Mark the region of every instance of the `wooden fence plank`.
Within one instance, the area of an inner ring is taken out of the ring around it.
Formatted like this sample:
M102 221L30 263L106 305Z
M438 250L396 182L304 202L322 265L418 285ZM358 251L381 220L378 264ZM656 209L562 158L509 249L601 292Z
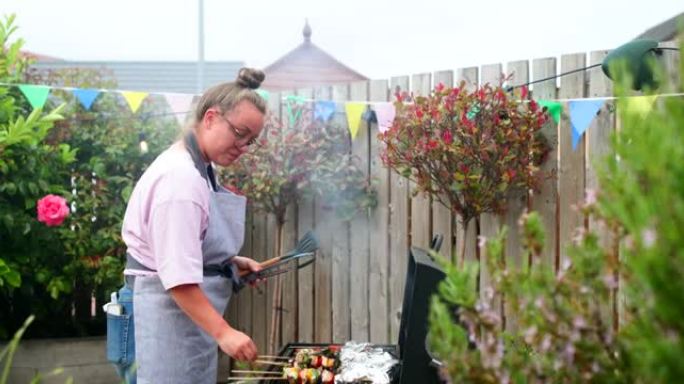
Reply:
M350 254L349 231L349 223L335 218L333 222L332 265L332 307L333 311L332 320L332 332L333 342L344 342L350 339L350 281L349 277L350 271ZM349 84L332 86L332 100L337 101L336 106L338 112L335 118L342 127L347 127L347 123L344 100L349 100Z
M274 278L268 279L264 286L266 306L266 314L265 318L267 335L266 340L266 346L265 350L270 354L276 353L281 345L282 328L281 330L282 320L274 324L273 319L275 312L281 310L281 302L275 301L276 287L283 278L283 276L278 276ZM274 215L270 214L265 217L265 236L261 237L265 240L265 251L264 258L269 259L276 256L277 242L276 234L277 230L276 220ZM270 110L275 111L280 111L280 118L284 125L284 129L289 129L290 127L288 115L282 103L282 98L295 93L291 91L284 91L280 93L272 93L269 98L268 102ZM271 341L271 334L275 337L273 346L269 345ZM271 328L275 325L275 329Z
M252 309L251 322L252 326L251 333L253 339L256 344L259 351L267 352L267 345L268 335L267 323L270 319L271 311L270 302L267 303L267 297L266 293L270 282L266 282L257 289L249 289L252 293ZM253 237L253 241L254 259L260 261L266 260L269 246L267 236L267 217L266 213L254 212Z
M409 238L409 197L408 180L402 177L395 172L391 172L390 181L391 185L390 200L390 253L392 260L389 265L390 287L390 341L398 340L398 336L401 317L401 310L403 302L403 294L408 260ZM392 92L408 90L409 76L391 78L391 87Z
M512 265L520 268L528 260L523 260L521 246L521 235L518 224L518 220L528 206L528 191L522 191L513 193L508 196L507 210L504 216L503 221L508 228L508 234L505 247L505 257L506 265ZM524 85L529 82L529 62L526 60L510 62L507 65L507 73L510 77L507 84L509 86L515 86ZM508 306L504 296L504 318L506 329L511 330L516 329L515 315L518 310ZM517 97L521 97L521 88L517 88L513 94Z
M314 288L315 265L298 270L297 275L298 292L297 319L297 328L296 341L303 342L314 342L314 322L317 317L315 312L314 299ZM297 237L301 238L306 232L315 228L315 223L314 219L315 211L315 203L313 199L308 199L300 202L297 206L298 211L297 222ZM297 94L308 99L313 99L314 93L312 88L298 90Z
M276 286L279 280L283 276L278 276L274 278L268 279L264 285L265 289L266 309L266 333L267 331L266 343L267 349L269 354L273 354L278 352L278 348L280 344L280 324L275 324L275 336L273 350L269 349L270 336L274 330L272 328L272 317L278 309L280 305L274 301L276 292ZM275 217L270 214L265 217L265 238L266 254L265 259L270 259L275 257L276 245L276 235L277 229Z
M595 163L602 160L610 154L610 139L611 135L614 131L615 122L614 115L610 110L610 105L613 105L613 101L607 100L605 105L601 109L598 115L586 131L587 143L587 159L586 188L596 191L599 187ZM588 71L589 81L588 97L593 97L612 96L612 82L603 73L600 68L593 68ZM609 245L609 234L603 229L598 227L597 222L589 221L589 229L597 229L604 245ZM609 51L596 51L590 53L590 64L601 63Z
M670 50L664 50L662 60L665 73L665 83L662 88L662 92L670 92L674 93L683 91L684 84L682 84L680 68L681 52ZM659 45L660 48L675 48L679 49L680 45L677 41L670 41L666 42L661 42Z
M479 235L486 239L494 238L501 228L504 222L504 218L499 215L488 213L484 213L479 217L480 225ZM480 296L484 298L488 297L492 289L491 274L487 265L487 256L486 249L479 249L480 265ZM482 66L481 81L482 85L489 83L493 87L499 86L503 71L501 63ZM491 303L498 313L503 315L502 302L498 297Z
M460 68L456 70L456 80L455 84L459 85L461 81L465 81L467 89L472 90L479 86L479 67L463 67L465 68Z
M431 226L432 222L431 201L431 197L427 194L421 193L412 197L411 201L410 230L410 245L428 249L431 239ZM421 96L428 96L431 90L431 73L413 75L411 83L411 91L414 97ZM414 183L410 183L411 194L415 191L416 187Z
M551 118L542 131L551 146L551 151L546 162L539 169L547 176L541 185L539 192L531 196L531 210L538 212L546 232L546 243L542 253L543 261L553 266L557 264L558 250L558 181L557 177L558 169L558 125ZM556 68L557 64L555 58L543 58L533 60L533 81L545 79L556 75ZM556 79L534 83L532 92L535 100L549 100L556 99L557 95Z
M586 132L587 150L586 159L587 163L586 174L586 190L597 191L599 187L597 173L597 162L603 162L605 158L611 154L610 140L615 128L615 114L610 110L615 101L607 100ZM601 68L593 68L588 71L589 84L588 97L596 97L613 96L612 83L608 77L603 74ZM607 249L612 249L615 241L608 228L590 218L588 225L591 230L598 235L600 243ZM611 294L611 307L600 309L605 322L613 324L615 331L618 327L618 310L617 285ZM590 65L601 63L608 54L608 51L596 51L590 53ZM618 258L616 246L614 257Z
M390 202L390 171L382 163L380 156L382 145L376 136L378 129L377 122L371 126L370 140L371 144L370 167L371 179L374 183L377 193L377 207L372 210L369 225L369 230L371 242L369 266L370 270L369 283L369 334L370 342L375 343L385 344L390 342L389 333L390 329L389 322L389 265L391 258L389 250L390 232L389 222ZM387 101L389 96L387 80L375 80L370 82L370 90L369 101Z
M279 278L282 284L281 291L280 303L276 305L276 310L280 311L281 318L276 331L276 344L275 351L279 351L284 344L295 341L297 313L296 272L290 272L271 280L276 283ZM293 248L296 242L296 222L297 214L295 204L287 208L285 220L283 227L281 243L281 253ZM291 91L269 98L269 106L272 110L281 109L282 121L289 121L286 110L282 107L281 97L296 93ZM275 242L277 223L273 222L269 222L269 226L273 226L273 232L269 232L269 246L273 246L273 253L268 256L273 257L279 256L275 253L276 246ZM284 129L293 129L288 123ZM270 317L267 324L270 326ZM268 305L273 305L270 300ZM272 301L272 296L268 298Z
M453 250L454 236L453 219L450 208L433 198L432 207L432 229L433 235L442 234L444 238L440 251L440 253L452 261L454 256ZM452 71L440 71L434 73L434 84L442 84L446 87L452 87L454 75Z
M454 261L464 260L473 262L477 260L477 232L474 219L468 226L465 235L463 232L464 225L458 217L454 220L457 228L454 229L456 233L455 253L457 257ZM465 80L466 89L472 91L479 86L479 67L457 68L457 72L456 84L458 85Z
M231 307L230 311L234 311L236 314L236 321L235 325L231 324L241 331L253 337L252 330L252 297L254 289L243 289L236 295L231 298ZM244 254L251 258L255 258L255 251L253 248L253 237L255 233L254 228L254 214L252 209L248 207L248 212L245 227L245 246L242 248L249 252ZM233 306L233 302L235 302L236 307Z
M508 236L505 249L506 262L519 266L523 265L521 246L521 239L518 226L518 220L528 206L528 196L527 191L522 191L521 193L508 196L507 210L505 214L504 221L508 229ZM507 64L507 72L511 77L508 82L508 86L517 86L529 83L529 62L525 60L511 62ZM519 98L521 88L517 88L515 93Z
M360 342L367 342L369 338L369 271L370 247L369 224L369 210L365 210L356 214L350 223L350 293L351 339ZM371 131L366 121L361 121L357 135L352 141L351 150L360 167L364 171L366 179L369 180L369 164ZM368 100L369 90L369 82L363 81L350 84L350 99L356 101L363 101Z
M560 155L559 190L559 237L560 253L559 266L567 257L567 248L576 233L577 229L584 226L584 219L582 214L575 209L575 205L582 202L584 197L585 163L585 135L582 136L573 150L572 143L572 129L568 114L561 121L559 140ZM586 76L586 72L583 71L561 77L559 95L561 99L584 97ZM563 55L561 59L561 73L585 67L587 62L585 53Z
M334 213L324 207L321 201L317 201L315 209L315 221L317 233L320 241L320 248L314 265L316 273L315 278L315 288L314 297L315 309L314 336L315 342L323 343L327 343L332 341L332 248L333 237L337 235L333 230ZM332 89L329 87L314 88L314 98L321 100L330 100L332 96Z
M282 291L282 307L280 348L279 346L278 351L286 344L297 341L297 301L298 297L297 286L297 271L291 271L282 275L283 282ZM297 207L295 203L287 207L286 217L286 221L283 226L283 231L282 252L286 252L294 248L297 241Z

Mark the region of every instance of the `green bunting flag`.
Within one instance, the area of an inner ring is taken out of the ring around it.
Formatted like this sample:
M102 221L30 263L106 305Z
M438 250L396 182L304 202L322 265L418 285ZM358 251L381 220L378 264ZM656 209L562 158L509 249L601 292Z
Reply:
M303 96L289 95L286 98L286 107L289 119L290 127L293 127L298 119L301 117L302 109L297 107L293 109L294 105L299 106L305 103L306 99Z
M45 104L50 91L50 87L46 86L38 85L33 85L26 84L18 86L21 91L25 96L27 98L33 109L42 108Z
M268 102L270 97L270 93L267 91L262 89L259 89L255 91L259 94L266 102Z
M553 119L556 124L560 123L560 119L562 111L562 103L554 101L548 100L537 100L538 104L543 107L547 107L547 112Z

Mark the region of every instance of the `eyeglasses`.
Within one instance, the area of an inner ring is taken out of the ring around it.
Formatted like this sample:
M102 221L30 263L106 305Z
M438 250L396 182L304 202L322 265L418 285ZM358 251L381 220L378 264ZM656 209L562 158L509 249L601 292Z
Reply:
M235 144L239 147L247 147L252 145L257 142L257 137L252 136L249 140L245 141L250 135L249 131L245 132L235 127L227 118L220 114L217 114L222 120L226 122L229 128L233 133L238 142L243 142L239 144L237 143Z

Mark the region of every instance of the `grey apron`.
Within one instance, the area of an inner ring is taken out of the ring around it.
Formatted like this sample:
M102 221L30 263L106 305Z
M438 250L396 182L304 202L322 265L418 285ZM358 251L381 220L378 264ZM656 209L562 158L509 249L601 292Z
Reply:
M178 306L169 293L164 289L158 276L136 276L134 284L134 316L137 374L137 384L161 383L178 384L196 383L201 384L215 384L217 380L217 343L188 317ZM235 194L217 185L209 165L209 172L201 159L194 135L188 135L185 139L186 147L192 156L196 167L212 187L208 226L202 243L203 263L205 267L203 283L199 285L216 310L221 314L225 312L234 287L233 279L237 279L236 268L229 260L238 253L243 243L246 202L246 198Z

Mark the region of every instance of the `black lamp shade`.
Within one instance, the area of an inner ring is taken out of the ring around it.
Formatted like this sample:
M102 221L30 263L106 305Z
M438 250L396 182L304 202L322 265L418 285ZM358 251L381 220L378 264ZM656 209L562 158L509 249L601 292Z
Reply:
M652 88L657 88L657 80L650 62L655 60L658 46L658 42L653 40L634 40L619 47L610 52L605 58L602 63L602 70L611 80L618 81L619 73L612 73L616 71L614 63L622 61L633 78L632 88L636 90L640 90L645 86Z
M367 122L370 123L377 123L377 117L375 111L370 108L370 106L368 106L366 110L363 114L362 116L362 120Z

